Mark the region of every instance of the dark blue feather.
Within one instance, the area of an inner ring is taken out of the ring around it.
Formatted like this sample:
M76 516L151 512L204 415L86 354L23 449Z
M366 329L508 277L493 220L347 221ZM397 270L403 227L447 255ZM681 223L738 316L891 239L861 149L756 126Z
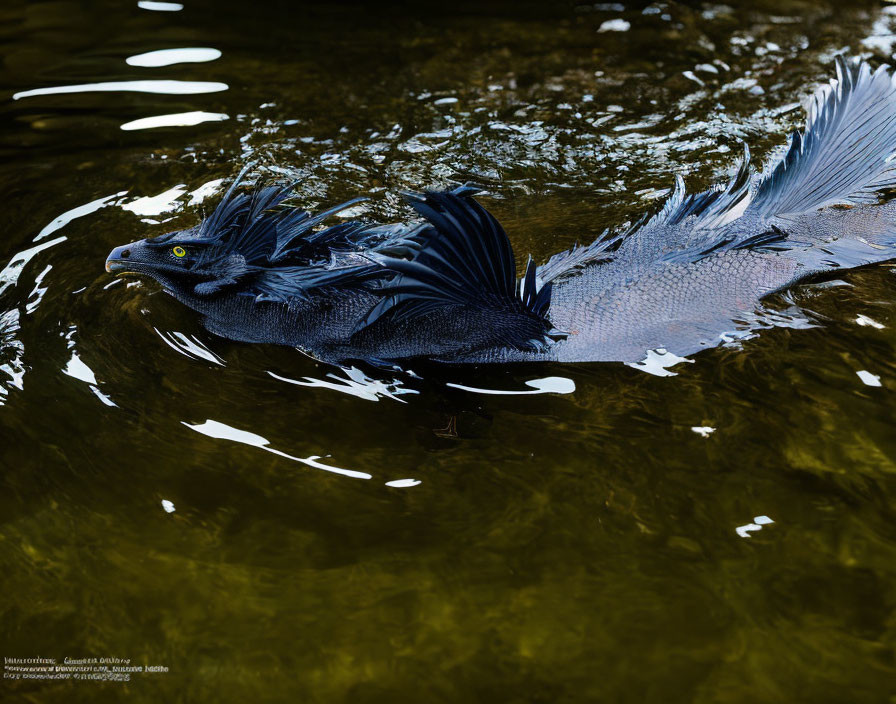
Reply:
M516 296L516 268L512 248L505 232L496 219L471 197L478 189L465 186L450 192L432 192L406 195L410 205L432 225L414 235L419 247L410 260L373 252L368 257L398 275L384 285L378 285L373 289L384 297L359 324L358 330L368 327L387 315L395 322L429 314L445 305L460 305L534 318L543 321L545 332L551 327L544 318L550 301L550 286L537 291L536 268L530 258L520 296ZM526 340L512 340L509 344L528 345L528 331Z

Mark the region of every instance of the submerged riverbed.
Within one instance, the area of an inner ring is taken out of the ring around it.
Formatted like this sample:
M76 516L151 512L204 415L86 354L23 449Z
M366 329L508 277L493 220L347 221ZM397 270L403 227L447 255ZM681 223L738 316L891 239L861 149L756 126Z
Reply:
M504 224L522 264L529 252L539 260L657 208L679 172L693 191L725 178L746 140L758 167L802 120L801 105L843 51L887 62L896 46L896 6L870 2L588 3L351 4L200 2L13 2L0 7L0 187L4 196L0 257L0 654L7 658L116 659L168 669L131 674L130 681L3 680L3 701L594 702L891 702L896 693L896 284L891 266L870 267L774 298L781 325L680 362L457 368L418 364L410 374L325 366L289 348L231 343L204 332L195 315L150 283L109 277L102 264L112 246L192 225L217 202L227 181L252 160L259 175L297 179L297 203L315 210L361 194L371 198L350 214L388 222L411 217L400 191L475 181L488 189L482 200Z

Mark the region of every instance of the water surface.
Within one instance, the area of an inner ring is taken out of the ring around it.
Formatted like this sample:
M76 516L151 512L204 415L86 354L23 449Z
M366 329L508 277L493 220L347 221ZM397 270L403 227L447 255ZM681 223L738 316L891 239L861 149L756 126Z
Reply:
M855 272L772 301L790 327L777 327L670 367L662 358L647 370L614 364L457 369L412 364L414 375L321 365L292 349L231 343L204 332L193 314L150 284L106 276L102 261L112 246L195 223L247 160L265 175L298 179L297 202L314 209L362 194L372 198L352 214L389 221L410 216L399 191L476 181L489 189L483 200L505 224L519 257L543 257L657 207L677 172L696 190L726 176L745 139L758 167L801 120L800 105L843 50L886 62L896 44L894 8L873 2L571 3L330 4L207 2L11 2L0 8L0 191L5 195L0 250L0 645L3 657L117 657L170 669L124 682L3 682L9 701L592 702L891 702L896 694L896 279L886 265Z

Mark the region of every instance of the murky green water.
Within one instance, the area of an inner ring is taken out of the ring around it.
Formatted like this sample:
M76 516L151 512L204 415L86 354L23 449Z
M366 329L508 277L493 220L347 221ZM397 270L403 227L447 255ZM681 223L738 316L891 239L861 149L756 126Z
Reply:
M777 303L797 306L810 329L771 329L739 346L708 351L664 378L616 364L465 369L416 368L419 379L324 367L290 349L230 343L204 332L193 314L151 285L110 279L101 265L112 246L195 222L246 160L257 160L261 172L299 177L299 202L314 208L360 194L372 196L363 214L387 220L407 216L398 191L474 180L491 188L485 200L506 226L518 254L542 257L653 208L678 171L696 188L723 176L746 139L758 165L801 118L798 103L832 72L831 56L841 48L885 60L896 41L896 14L877 3L604 4L490 3L331 5L184 1L183 9L142 9L134 2L13 2L0 8L0 192L4 193L0 251L0 654L8 658L119 658L169 668L124 682L3 680L3 702L750 702L896 702L896 280L887 266L852 272L834 285L805 287ZM493 395L446 386L515 391L549 375L573 381L574 393ZM131 59L148 51L202 47L216 51ZM144 118L200 112L168 121L199 124L153 128ZM89 93L28 92L77 84ZM149 67L154 59L214 59Z

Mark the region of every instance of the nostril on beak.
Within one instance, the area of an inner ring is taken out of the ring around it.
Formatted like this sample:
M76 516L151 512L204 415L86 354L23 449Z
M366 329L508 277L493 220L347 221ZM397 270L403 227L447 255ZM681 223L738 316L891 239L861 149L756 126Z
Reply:
M125 261L130 259L132 252L130 245L117 247L111 251L107 258L105 267L107 272L112 273L127 271L129 266ZM139 249L137 258L139 262Z

